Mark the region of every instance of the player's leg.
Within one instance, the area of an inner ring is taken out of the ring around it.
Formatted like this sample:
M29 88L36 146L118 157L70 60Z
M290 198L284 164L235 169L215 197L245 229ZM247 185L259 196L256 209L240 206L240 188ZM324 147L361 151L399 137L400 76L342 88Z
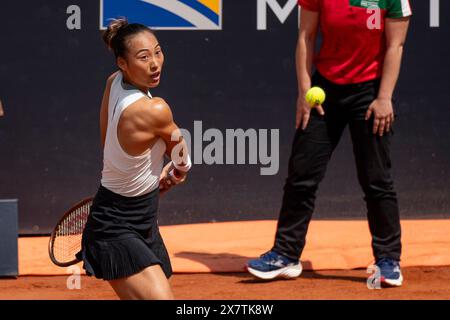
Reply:
M170 300L174 298L169 282L161 268L160 265L154 265L144 269L138 273L128 277L120 279L108 281L119 297L120 299L127 300Z
M359 95L359 105L354 110L353 119L350 123L350 129L359 182L364 192L370 231L372 235L372 241L373 253L377 264L381 269L383 277L394 285L401 285L402 278L399 266L401 251L401 230L398 205L391 175L391 168L390 149L393 132L386 133L381 137L372 133L373 117L368 121L363 120L365 113L371 102L375 99L377 90L369 87Z

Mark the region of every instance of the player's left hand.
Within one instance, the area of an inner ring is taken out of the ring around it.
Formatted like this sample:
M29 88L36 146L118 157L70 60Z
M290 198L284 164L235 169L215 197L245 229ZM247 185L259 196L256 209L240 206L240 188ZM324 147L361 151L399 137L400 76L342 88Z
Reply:
M168 163L163 169L160 176L159 181L160 194L163 194L169 190L173 185L170 180L169 175L169 171L172 168L171 163Z
M160 176L159 182L160 184L160 194L163 194L169 190L174 186L179 184L185 181L186 179L186 174L181 172L178 173L182 175L178 178L174 177L170 173L174 168L173 164L170 162L164 167Z
M365 120L369 120L373 112L374 117L373 128L373 134L378 134L379 136L383 136L383 134L388 132L391 130L394 120L394 115L392 101L391 99L377 98L371 104L368 109L366 113Z

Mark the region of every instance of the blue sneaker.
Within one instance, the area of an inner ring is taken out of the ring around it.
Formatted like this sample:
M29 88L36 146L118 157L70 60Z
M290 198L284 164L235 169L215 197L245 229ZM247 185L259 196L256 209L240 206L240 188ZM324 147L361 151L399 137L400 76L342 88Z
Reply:
M248 272L256 277L261 279L268 280L273 279L277 277L288 278L294 278L300 276L302 270L302 266L299 260L292 260L271 250L266 253L261 255L259 259L249 260L247 267Z
M393 259L389 258L382 258L376 262L376 266L380 269L381 281L382 285L394 286L398 287L402 285L403 279L402 272L401 274L400 266L399 262Z

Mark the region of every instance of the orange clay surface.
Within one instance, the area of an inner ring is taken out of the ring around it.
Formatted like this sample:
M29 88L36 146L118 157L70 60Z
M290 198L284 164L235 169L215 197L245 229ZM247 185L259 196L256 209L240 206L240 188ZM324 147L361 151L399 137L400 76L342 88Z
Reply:
M311 221L302 261L305 270L299 279L265 282L257 280L242 272L247 261L271 248L276 227L276 221L258 221L214 223L168 226L161 227L161 232L170 254L174 273L171 282L176 298L181 299L450 299L450 220L402 220L403 251L401 264L405 280L404 286L399 288L376 290L368 290L366 284L366 268L373 260L370 245L371 238L366 221ZM54 266L50 261L47 249L48 237L19 238L19 279L0 279L0 299L118 299L107 282L82 275L80 290L69 290L66 285L69 269Z
M179 273L242 272L247 261L258 256L272 247L277 221L246 221L242 222L211 223L168 226L161 227L161 232L169 252L174 272ZM305 249L302 256L304 270L347 270L366 267L373 261L369 229L366 221L312 221L310 225ZM448 220L402 220L402 239L403 249L401 267L420 266L450 266L450 219ZM19 238L19 275L66 275L67 270L53 265L48 256L48 237Z
M377 290L368 290L366 284L366 270L308 271L303 273L300 278L293 280L284 280L263 282L253 278L247 273L197 274L175 274L170 280L176 299L226 299L281 299L285 300L296 299L427 299L450 299L450 267L411 267L402 269L405 280L403 287ZM85 276L81 276L81 290L68 290L66 284L67 276L23 276L16 279L0 279L0 299L60 299L64 300L93 299L117 299L116 295L107 282Z

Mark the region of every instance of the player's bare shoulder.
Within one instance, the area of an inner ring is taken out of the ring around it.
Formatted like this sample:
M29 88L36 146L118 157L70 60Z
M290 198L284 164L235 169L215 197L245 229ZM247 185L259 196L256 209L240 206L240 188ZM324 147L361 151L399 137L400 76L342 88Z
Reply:
M114 80L120 71L117 71L113 73L108 77L106 82L108 87L112 87L111 86Z
M149 129L161 128L173 123L173 116L169 105L161 98L156 97L150 98L145 96L136 101L125 110L122 115L122 120L133 124L137 129L145 131Z
M163 127L173 122L173 115L170 107L167 102L163 99L159 97L154 97L146 101L145 115L146 119L152 126L159 127Z

